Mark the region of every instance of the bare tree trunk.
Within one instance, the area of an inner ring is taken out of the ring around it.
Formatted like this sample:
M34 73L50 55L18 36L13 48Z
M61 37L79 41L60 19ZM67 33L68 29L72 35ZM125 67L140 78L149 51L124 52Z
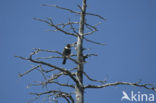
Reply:
M78 62L81 64L78 64L77 76L79 81L79 84L81 85L77 85L76 88L76 103L84 103L84 95L83 80L83 72L84 68L83 61L83 39L84 29L85 21L86 5L86 0L83 0L81 9L82 9L80 18L79 31L79 35L77 39L77 56Z

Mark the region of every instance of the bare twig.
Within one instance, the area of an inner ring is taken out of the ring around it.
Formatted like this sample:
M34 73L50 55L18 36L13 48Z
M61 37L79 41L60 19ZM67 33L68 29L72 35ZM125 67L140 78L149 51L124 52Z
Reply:
M80 10L82 13L82 9L80 5L77 5L77 6Z
M24 60L28 60L28 58L25 58L21 56L14 56L16 57Z
M44 70L45 69L41 70L46 73L52 72L53 71L57 69Z
M40 72L44 79L47 80L47 78L44 72L43 72L44 70L40 64L40 69L37 69ZM40 70L41 69L41 70Z
M64 72L62 72L52 75L52 77L46 82L49 82L59 78L59 77L63 75L68 75Z
M90 13L86 13L86 15L96 16L97 17L103 20L107 20L105 18L97 14Z
M91 31L89 32L84 34L84 36L93 34L94 32L98 31L97 27L95 27L101 23L100 21L98 24L92 25L85 23L86 27Z
M72 29L73 32L78 35L78 31L77 33L76 28L74 28L72 22L71 24L69 19L70 29Z
M98 82L103 84L107 82L105 81L97 80L93 79L85 72L84 71L84 75L91 81Z
M81 13L67 8L61 7L57 5L53 5L43 4L42 6L54 7L64 10L71 12L72 13L79 14Z
M22 77L27 74L40 67L42 65L37 65L39 66L35 66L31 68L31 69L27 71L22 74L19 74L20 77ZM24 58L23 57L23 59L24 59Z
M86 54L87 57L94 56L99 56L96 54Z
M107 20L105 18L97 14L90 13L86 12L85 15L88 15L95 16L103 20ZM83 11L81 6L79 4L78 7L81 11L82 12Z
M55 53L61 55L63 54L58 51L54 50L50 50L37 48L33 48L33 50L40 52L40 51L44 52L48 52Z
M97 31L98 30L91 30L93 31L83 34L86 35L90 35Z
M46 59L59 58L64 58L61 56L51 56L47 57L37 57L36 60L41 59Z
M101 45L106 45L106 44L93 41L94 40L90 40L84 37L84 39L88 42L90 42L94 44Z
M62 26L63 29L64 27L69 25L72 24L79 24L79 22L71 22L70 20L70 22L58 24L55 25L58 26Z

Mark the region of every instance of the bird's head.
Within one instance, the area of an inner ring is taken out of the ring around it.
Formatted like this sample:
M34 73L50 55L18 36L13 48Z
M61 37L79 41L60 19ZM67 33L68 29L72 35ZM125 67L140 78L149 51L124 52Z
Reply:
M66 47L70 48L72 46L69 44L68 43Z

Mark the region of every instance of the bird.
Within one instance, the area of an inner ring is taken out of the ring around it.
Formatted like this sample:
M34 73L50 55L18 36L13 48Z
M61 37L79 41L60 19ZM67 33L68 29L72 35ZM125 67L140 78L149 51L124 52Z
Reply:
M130 101L131 101L129 97L125 91L121 92L123 93L123 98L122 96L121 100L126 99Z
M64 47L63 54L63 60L62 64L66 64L66 61L69 56L70 56L71 52L71 46L72 45L68 44Z

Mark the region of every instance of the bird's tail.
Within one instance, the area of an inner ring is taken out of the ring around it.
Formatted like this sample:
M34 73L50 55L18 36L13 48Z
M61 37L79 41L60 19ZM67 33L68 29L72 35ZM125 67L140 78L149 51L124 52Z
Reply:
M64 57L62 64L65 64L66 63L66 59L68 58Z

